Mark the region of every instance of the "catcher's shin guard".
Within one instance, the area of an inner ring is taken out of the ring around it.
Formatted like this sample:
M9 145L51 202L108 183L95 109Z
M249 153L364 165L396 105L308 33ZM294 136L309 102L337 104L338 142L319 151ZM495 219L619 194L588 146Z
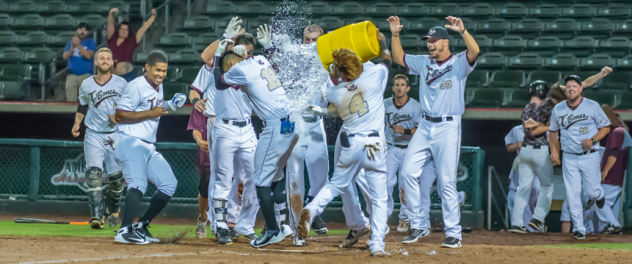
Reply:
M227 220L227 216L228 210L227 208L228 204L228 200L218 199L213 201L213 208L214 212L215 224L217 227L221 227L221 228L228 229ZM222 223L221 226L216 225Z
M91 221L94 219L98 219L102 223L103 219L104 209L104 204L102 190L102 169L95 167L90 167L86 172L85 178L88 188L88 192L89 202L91 217Z
M122 172L116 172L108 176L108 189L106 195L106 202L105 213L108 217L108 221L110 225L110 227L114 227L119 222L120 214L120 202L122 198L122 194L124 189L124 180Z

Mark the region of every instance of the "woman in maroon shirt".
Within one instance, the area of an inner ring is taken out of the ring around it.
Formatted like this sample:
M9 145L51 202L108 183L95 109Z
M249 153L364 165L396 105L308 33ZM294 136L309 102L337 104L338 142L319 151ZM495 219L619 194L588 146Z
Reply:
M123 22L116 26L115 25L114 18L119 12L118 8L112 8L109 13L107 30L108 48L112 51L113 55L114 65L112 73L121 76L129 82L136 77L133 71L133 58L135 49L139 44L148 28L153 24L156 16L156 10L152 9L152 15L134 35L133 32L128 23L129 22Z

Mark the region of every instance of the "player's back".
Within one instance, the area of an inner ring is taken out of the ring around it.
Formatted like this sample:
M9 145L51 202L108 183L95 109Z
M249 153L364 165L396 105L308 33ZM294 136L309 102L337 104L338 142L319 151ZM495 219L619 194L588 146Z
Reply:
M344 128L347 133L351 134L374 131L383 133L384 129L384 109L383 98L384 90L388 80L388 68L382 64L375 65L371 63L365 63L363 72L359 77L351 82L342 82L328 91L327 96L328 101L334 105L344 122Z
M112 74L110 79L103 84L99 84L95 79L95 75L84 80L81 85L79 92L79 100L81 105L90 105L86 115L85 122L86 126L90 129L97 132L111 132L116 131L116 127L110 124L108 116L115 114L115 104L120 98L123 91L127 85L127 82L122 78L116 75Z

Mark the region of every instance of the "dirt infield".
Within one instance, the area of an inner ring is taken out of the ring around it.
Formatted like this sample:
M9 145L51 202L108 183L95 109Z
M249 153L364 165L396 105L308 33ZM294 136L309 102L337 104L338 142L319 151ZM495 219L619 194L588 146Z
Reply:
M230 246L221 246L213 239L185 239L173 244L155 244L143 246L114 244L113 238L63 237L32 237L0 236L0 263L153 263L257 263L261 264L270 263L326 263L487 263L629 263L632 259L632 251L618 251L582 249L535 247L530 245L586 243L623 243L632 241L630 235L587 236L586 240L580 242L571 240L567 234L527 235L510 234L503 232L475 231L469 234L464 234L464 246L460 249L440 249L440 243L444 238L444 233L434 233L420 242L412 245L404 245L399 242L403 236L394 232L387 235L387 244L386 249L390 256L379 258L371 257L363 240L352 248L340 248L339 243L345 238L341 236L318 236L308 239L309 246L300 248L293 247L289 239L261 250L251 248L243 237Z

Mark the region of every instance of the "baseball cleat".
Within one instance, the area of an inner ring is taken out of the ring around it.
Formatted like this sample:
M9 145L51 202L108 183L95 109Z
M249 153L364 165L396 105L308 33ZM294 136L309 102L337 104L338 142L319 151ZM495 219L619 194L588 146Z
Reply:
M222 245L232 245L233 243L230 233L230 230L222 228L217 228L217 236L218 242Z
M245 235L243 236L247 239L249 240L247 241L252 241L257 239L259 237L255 234L257 233L251 233L253 234Z
M417 242L419 238L421 238L426 237L430 235L430 230L428 229L416 229L412 228L408 230L408 235L406 236L402 239L402 243L407 244L413 243Z
M316 216L311 226L311 227L314 231L316 233L320 235L324 235L327 234L328 230L325 223L320 217L321 216Z
M308 245L307 244L305 240L298 237L298 236L294 236L292 237L293 241L293 245L296 247L300 247Z
M145 245L150 243L138 234L132 227L121 227L117 232L115 238L116 243L134 244Z
M137 234L142 237L149 242L153 243L157 243L161 241L160 240L152 236L152 235L148 230L149 224L144 222L138 222L132 225Z
M390 233L390 228L391 227L387 226L385 231L385 235Z
M397 232L403 233L408 232L408 231L410 227L410 223L408 221L401 219L400 218L399 224L397 228Z
M352 246L358 242L359 238L367 234L371 231L370 226L368 226L360 230L350 230L348 235L341 245L341 247L343 247L347 248Z
M596 201L597 208L602 209L604 207L605 203L605 196L599 200Z
M585 235L578 231L575 231L571 236L572 239L583 239L581 240L585 239Z
M305 239L308 235L310 230L310 212L308 209L304 208L301 212L299 223L298 228L297 226L298 237Z
M591 199L589 199L584 208L584 211L589 210L596 202L595 200Z
M458 238L452 237L447 237L445 241L443 242L441 246L444 248L461 248L461 242Z
M199 238L206 238L207 236L207 220L202 220L199 218L198 218L196 226L196 237Z
M286 224L282 224L280 227L280 229L284 237L284 238L289 236L293 235L293 232L290 226Z
M108 216L108 224L110 228L113 228L117 226L120 221L120 208L118 208L118 211L110 214Z
M379 249L377 250L373 250L371 251L371 255L374 256L378 257L385 256L386 254L386 253L383 249Z
M104 224L102 220L103 219L101 219L97 217L92 217L90 221L90 225L92 229L102 229L104 228Z
M240 235L234 228L235 227L229 227L229 233L231 238L234 239L238 239Z
M250 242L250 246L257 248L262 247L280 242L285 238L283 234L280 229L278 230L272 231L268 230L262 235L256 239Z
M514 233L516 233L525 234L530 232L523 226L518 226L512 225L510 229L507 231Z
M548 229L546 225L544 225L544 223L534 218L533 218L528 225L534 229L535 230L541 233L546 233Z

